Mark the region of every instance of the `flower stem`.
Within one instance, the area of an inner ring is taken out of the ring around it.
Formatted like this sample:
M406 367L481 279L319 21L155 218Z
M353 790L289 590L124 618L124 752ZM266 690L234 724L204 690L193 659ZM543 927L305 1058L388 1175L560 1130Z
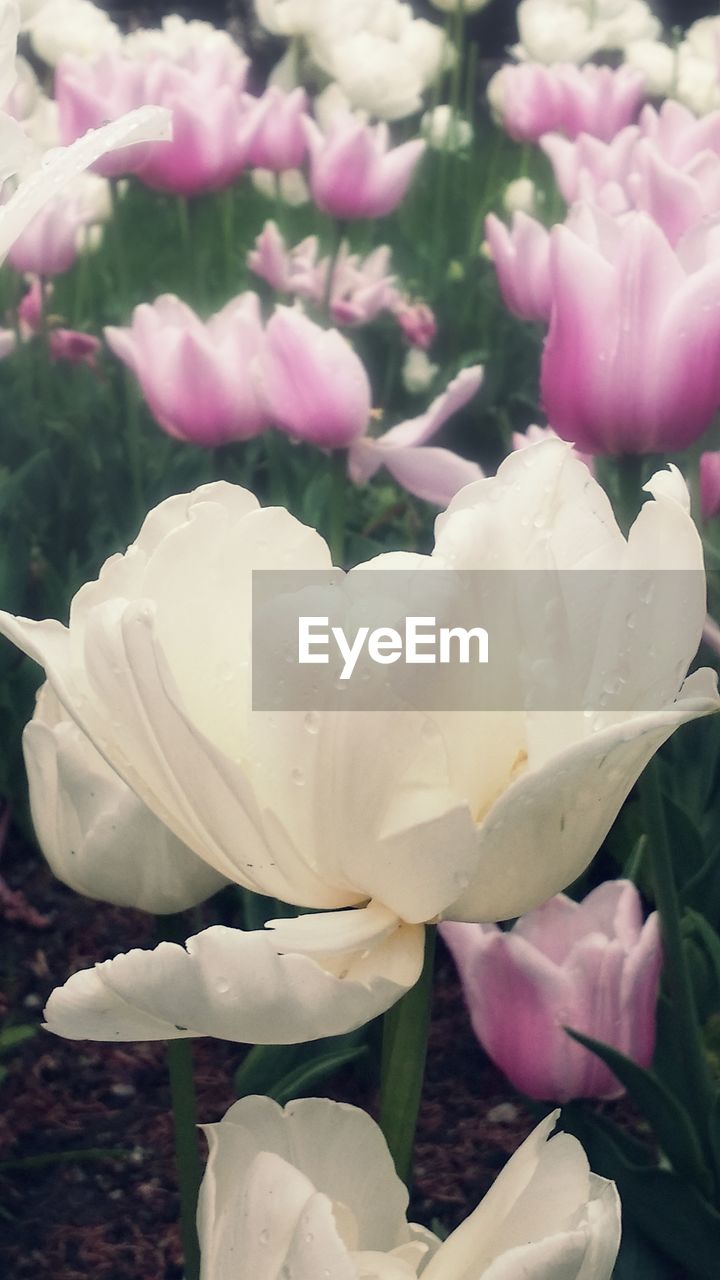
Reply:
M196 1221L198 1195L202 1172L198 1138L191 1040L167 1040L167 1060L172 1104L176 1162L180 1200L180 1226L184 1257L184 1280L200 1280L200 1253ZM180 917L171 915L159 918L159 931L164 941L183 942L187 932Z
M123 242L120 211L121 203L118 187L118 179L111 179L109 185L112 215L110 225L110 230L115 262L116 284L118 299L123 310L127 304L128 285L127 278L127 267Z
M338 219L335 229L335 242L329 258L323 296L323 311L329 320L332 320L331 308L333 283L345 232L345 222Z
M665 969L679 1048L684 1060L686 1087L686 1106L694 1121L700 1143L704 1148L709 1121L714 1105L714 1094L710 1072L704 1049L701 1027L682 935L681 908L674 877L673 866L657 760L652 760L639 781L656 904L660 920Z
M200 1254L196 1223L197 1202L201 1176L201 1166L197 1134L195 1096L193 1073L192 1047L190 1040L173 1040L167 1042L167 1056L173 1111L175 1146L181 1213L180 1227L184 1254L185 1280L200 1280Z
M347 482L346 467L346 454L344 450L333 450L330 458L331 478L329 522L329 545L333 564L342 568L345 555Z
M642 455L626 455L616 458L613 478L616 516L621 529L626 536L638 513L643 501L642 489L644 468L644 460Z
M436 931L434 926L426 926L424 968L417 983L384 1017L382 1056L382 1075L380 1109L380 1123L399 1176L408 1184L410 1179L415 1132L424 1076L432 992Z

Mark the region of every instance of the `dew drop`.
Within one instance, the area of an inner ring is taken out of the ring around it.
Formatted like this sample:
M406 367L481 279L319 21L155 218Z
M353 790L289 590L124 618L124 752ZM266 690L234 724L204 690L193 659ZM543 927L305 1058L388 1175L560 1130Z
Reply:
M309 734L314 735L318 733L320 728L321 720L320 714L316 711L309 711L304 718L304 728Z

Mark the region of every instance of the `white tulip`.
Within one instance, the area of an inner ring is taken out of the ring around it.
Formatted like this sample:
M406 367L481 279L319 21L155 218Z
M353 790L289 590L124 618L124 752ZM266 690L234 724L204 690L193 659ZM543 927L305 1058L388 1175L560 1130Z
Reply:
M316 31L310 41L310 50L315 61L340 87L351 105L386 120L400 119L419 110L422 105L422 95L434 81L446 62L447 52L445 35L440 27L421 19L414 19L408 7L388 0L365 17L363 26L361 10L348 8L339 12L331 21Z
M299 207L309 202L310 195L306 179L301 170L291 169L276 173L270 170L254 169L251 174L251 180L256 190L269 199L275 200L279 197L284 203L291 207Z
M79 728L67 716L47 684L39 693L35 714L23 733L23 750L28 777L31 813L40 847L56 877L79 893L91 898L156 913L178 912L198 904L221 888L227 882L191 852L148 809L105 762Z
M337 1280L433 1280L522 1280L532 1276L578 1280L610 1280L620 1241L620 1203L614 1183L592 1174L580 1142L566 1133L550 1137L559 1112L542 1121L510 1159L477 1209L443 1242L424 1228L407 1223L408 1193L396 1173L382 1133L373 1120L358 1108L320 1098L292 1101L284 1110L268 1098L251 1096L233 1105L220 1123L205 1127L210 1154L199 1197L198 1226L201 1249L201 1280L236 1280L240 1258L243 1272L257 1280L274 1280L280 1274L303 1280L332 1275Z
M404 360L402 374L403 383L407 391L412 394L418 394L426 390L438 372L439 366L431 362L426 352L416 347L411 347L407 352Z
M512 214L516 212L521 212L529 216L536 215L538 208L538 199L539 193L536 184L528 177L521 177L509 182L503 194L503 206L506 212Z
M705 615L703 557L684 482L677 471L659 473L627 542L618 529L608 499L567 445L554 439L509 456L495 477L467 486L439 519L433 556L389 554L371 562L376 570L483 569L686 569L687 600L670 611L658 592L639 609L635 574L609 600L595 592L591 617L574 618L568 634L559 637L558 677L569 687L586 687L597 667L605 683L622 669L623 701L592 717L582 713L369 711L254 712L250 674L253 569L330 570L327 544L282 509L260 509L251 493L221 482L167 500L149 514L135 543L74 597L69 627L0 614L0 630L46 669L48 681L68 713L149 809L218 873L255 891L316 911L255 932L211 927L182 945L133 952L77 974L51 997L46 1014L50 1028L71 1038L148 1039L209 1034L243 1042L295 1042L341 1033L387 1009L417 979L422 965L424 923L439 918L484 921L509 919L541 903L575 879L594 856L643 767L676 726L720 707L715 676L706 670L682 680L698 648ZM518 705L516 683L510 684L507 705ZM639 615L631 632L625 622L631 610Z
M622 49L633 41L657 39L662 27L644 0L522 0L516 13L521 44L513 51L521 58L547 63L562 62L583 62L602 50Z
M671 92L675 81L677 60L676 51L660 41L652 40L639 40L627 45L624 52L625 62L643 75L647 94L654 96L668 96Z
M476 12L485 7L489 0L430 0L434 7L446 13L453 12L457 12L461 9L464 14L470 14Z
M420 131L430 147L438 150L457 151L466 149L472 143L474 132L471 124L453 111L449 105L442 103L422 117Z
M207 21L197 19L187 20L176 13L163 17L160 28L142 28L129 33L123 40L122 49L124 55L139 59L161 56L176 62L182 62L187 58L224 53L231 57L242 56L242 50L227 32L217 28Z
M56 66L62 57L67 54L82 58L91 59L120 48L122 39L119 29L104 10L99 8L89 0L49 0L26 24L33 52L51 66Z
M326 18L326 11L329 7L328 0L255 0L255 11L259 22L271 33L288 37L306 36L312 33Z

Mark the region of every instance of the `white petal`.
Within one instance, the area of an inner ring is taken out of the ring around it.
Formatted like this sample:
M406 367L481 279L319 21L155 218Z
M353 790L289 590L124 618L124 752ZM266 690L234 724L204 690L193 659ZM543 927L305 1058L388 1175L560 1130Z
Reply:
M586 867L602 843L635 781L656 751L679 725L720 709L716 681L712 672L701 670L687 680L678 701L663 711L638 715L593 734L549 759L542 767L525 773L502 794L478 829L478 870L466 892L444 913L447 919L487 921L510 919L538 905L571 883Z
M147 141L159 141L170 137L170 113L163 108L143 107L99 129L89 132L68 147L51 151L44 157L41 168L22 181L17 190L0 210L0 259L4 257L11 246L38 211L71 181L107 152L132 144Z
M340 1034L360 1026L387 1009L417 981L422 967L424 929L400 924L388 934L387 913L370 906L368 913L378 912L375 942L359 953L351 950L313 959L312 919L324 932L333 926L326 917L313 916L283 923L283 945L289 948L296 933L296 949L284 951L269 930L248 933L219 925L187 939L186 947L164 942L152 951L135 950L76 974L52 993L46 1009L46 1028L69 1039L127 1040L171 1039L207 1035L243 1043L294 1043ZM333 927L342 932L345 913L336 913Z
M408 1193L396 1172L380 1127L364 1112L353 1106L315 1098L292 1101L283 1109L266 1097L252 1096L234 1104L219 1123L205 1127L210 1150L201 1199L201 1231L207 1237L222 1218L229 1221L234 1217L237 1191L260 1152L270 1153L286 1162L306 1178L313 1189L342 1205L342 1218L337 1214L340 1232L344 1221L352 1238L345 1241L350 1249L388 1251L409 1241L410 1234L406 1220Z

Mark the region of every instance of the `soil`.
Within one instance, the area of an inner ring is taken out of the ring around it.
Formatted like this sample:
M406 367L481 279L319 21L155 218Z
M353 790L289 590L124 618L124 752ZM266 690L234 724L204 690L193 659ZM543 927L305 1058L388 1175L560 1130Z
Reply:
M8 1073L0 1085L0 1161L35 1159L34 1165L0 1172L0 1274L7 1280L181 1280L181 1252L177 1226L178 1200L163 1044L111 1045L66 1042L41 1031L2 1061ZM452 962L444 951L439 960L426 1079L417 1137L412 1219L450 1230L475 1206L508 1158L535 1123L480 1050L471 1032ZM55 881L36 850L10 839L0 865L6 886L0 893L0 1023L38 1023L48 993L74 971L132 947L155 945L154 920L138 912L117 909L82 898ZM204 1123L219 1120L234 1099L232 1077L245 1052L243 1047L207 1039L194 1042L199 1117ZM317 1091L376 1111L375 1085L369 1074L345 1068ZM73 1158L70 1153L88 1150L111 1153ZM214 920L210 904L200 927ZM49 1159L64 1152L67 1163Z

